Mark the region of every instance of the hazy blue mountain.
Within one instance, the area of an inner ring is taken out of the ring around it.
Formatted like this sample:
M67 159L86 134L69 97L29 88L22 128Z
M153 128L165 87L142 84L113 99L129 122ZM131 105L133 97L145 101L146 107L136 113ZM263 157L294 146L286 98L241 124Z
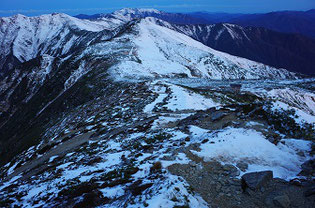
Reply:
M304 11L286 11L274 12L263 14L256 14L244 15L235 18L228 21L229 22L237 24L244 26L249 26L262 27L273 30L286 33L296 33L315 38L315 10Z

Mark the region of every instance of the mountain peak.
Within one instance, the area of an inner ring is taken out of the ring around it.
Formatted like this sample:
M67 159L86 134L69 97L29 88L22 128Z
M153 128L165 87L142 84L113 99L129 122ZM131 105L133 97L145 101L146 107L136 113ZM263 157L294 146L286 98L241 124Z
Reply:
M17 14L12 16L6 17L2 17L4 18L14 20L21 20L21 22L24 18L24 20L28 20L41 19L41 20L46 19L56 19L60 18L67 19L74 19L74 18L64 13L53 13L49 14L44 14L37 16L33 16L31 17L20 14Z
M12 17L16 19L22 18L26 18L27 16L21 14L17 14L13 16Z
M115 11L113 14L118 14L125 15L132 14L134 15L144 13L153 13L160 14L161 12L161 11L151 8L146 9L138 8L123 8L123 9Z

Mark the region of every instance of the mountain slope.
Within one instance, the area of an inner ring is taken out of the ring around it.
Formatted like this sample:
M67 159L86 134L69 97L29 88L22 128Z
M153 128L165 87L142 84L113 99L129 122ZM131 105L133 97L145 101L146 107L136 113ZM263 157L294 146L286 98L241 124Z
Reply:
M92 24L112 25L111 30L90 31L81 27L66 34L70 36L81 34L78 42L74 42L67 52L54 52L48 42L46 51L34 49L38 54L35 58L16 64L0 78L0 207L44 207L163 207L167 208L182 207L276 207L276 197L282 195L284 189L292 207L297 207L302 204L313 208L315 196L304 196L309 190L313 172L309 173L308 165L314 154L314 128L315 80L294 80L296 74L216 51L185 35L157 24L160 19L148 18L128 22L109 20ZM245 173L272 170L274 177L268 177L268 182L254 194L249 194L241 179ZM224 79L233 78L259 78L262 80L212 80L208 78ZM289 180L298 178L302 182L298 187ZM61 24L66 28L72 27L73 21ZM283 78L292 78L292 80L279 80ZM61 29L53 31L60 34ZM28 57L23 52L21 57Z
M174 24L171 19L165 18L176 14L162 12L157 10L147 9L123 9L110 14L99 15L96 19L94 14L91 18L94 22L106 22L117 25L123 24L133 19L144 17L156 17L162 20L166 20L166 22L160 22L161 25L185 34L193 38L214 49L269 65L278 68L284 68L294 72L311 75L314 75L314 50L315 40L301 35L284 33L277 32L259 27L244 27L231 24L215 24L217 25L201 24L195 25L186 20L186 15L176 16L182 20L181 24ZM188 14L196 17L209 20L207 23L212 22L230 22L234 19L247 16L243 14L207 13L200 12ZM310 19L312 11L308 11ZM286 12L290 14L295 12ZM170 22L172 25L165 23Z
M16 51L21 53L15 53L14 48L16 37L6 41L6 36L2 36L2 41L12 53L6 54L5 59L9 57L15 57L16 54L21 54L21 60L14 64L8 63L9 69L4 67L0 69L2 75L0 78L0 123L1 132L0 151L2 162L23 149L36 142L43 127L48 118L53 120L58 118L58 114L68 108L76 106L93 98L89 94L91 85L84 85L90 79L83 76L93 77L101 69L105 70L117 60L110 60L106 53L102 56L83 56L83 52L88 46L96 43L109 41L114 37L125 31L125 27L115 29L111 31L105 29L95 33L94 23L88 26L94 30L88 31L89 28L78 28L68 31L75 22L62 23L63 16L56 21L59 30L51 30L51 21L45 22L39 26L44 31L49 31L49 34L54 34L51 39L48 35L47 39L43 38L43 43L38 46L37 36L34 36L32 40L29 44L20 46ZM34 21L22 30L14 25L8 24L7 31L12 31L17 37L22 36L32 37L34 30L38 31L37 23L43 16L31 18ZM55 45L53 40L59 40L61 45ZM79 88L72 89L74 85L83 85ZM112 51L111 55L115 55L115 50L108 49ZM32 58L23 62L24 57ZM93 92L97 96L99 88ZM32 44L36 47L27 47ZM64 52L65 46L69 49ZM62 36L64 31L67 31L64 36ZM23 50L20 48L28 50L27 53ZM100 25L96 25L97 31ZM54 105L60 106L54 109ZM16 146L10 146L13 142ZM102 87L99 89L106 89L106 87ZM34 58L28 55L33 54Z
M184 35L156 24L157 19L153 18L146 18L140 22L137 28L139 34L132 42L135 44L128 54L130 58L113 68L112 71L123 76L150 77L171 77L175 76L194 77L199 77L215 79L250 79L273 78L285 78L294 77L293 74L281 69L275 69L271 67L216 51Z
M1 72L6 72L8 67L13 66L5 60L17 60L21 63L45 54L55 57L58 56L64 56L72 51L76 51L80 48L84 49L91 43L104 39L109 39L119 32L113 30L133 18L133 14L143 13L143 11L126 10L122 10L114 13L115 18L111 17L104 22L100 20L96 21L81 20L61 14L56 14L30 18L18 15L12 18L3 18L2 33L0 37L3 41L1 47L6 49L1 53L3 65ZM186 76L201 77L206 77L216 79L227 79L274 78L278 77L285 78L292 76L283 70L277 71L263 65L241 59L235 60L237 58L221 53L217 52L183 35L178 34L171 30L164 30L162 27L155 25L156 19L152 18L148 18L141 26L145 25L152 28L141 30L136 32L143 36L148 35L152 39L147 44L165 53L159 55L164 58L157 60L159 68L152 69L144 64L139 64L139 69L143 73L141 76L146 76L148 70L152 77L152 72L158 75L165 76L172 76L172 74L181 74ZM186 49L180 47L186 45L190 48L195 48L196 54L188 54L178 55ZM176 64L171 67L159 66L165 60ZM144 60L139 61L154 63L154 57L144 56ZM170 46L159 45L159 39L175 44ZM118 23L111 27L112 31L106 30L106 22ZM170 36L173 35L183 40L178 41ZM128 57L132 57L136 52L131 51ZM164 36L159 36L159 32L163 32ZM145 48L145 46L139 46L139 48ZM219 63L223 61L223 66ZM145 67L144 71L140 69ZM20 25L27 25L22 27Z
M98 23L93 23L87 27L80 25L90 22L78 20L63 22L64 19L69 20L68 16L56 15L30 18L18 17L29 24L23 30L16 25L6 24L7 30L16 37L31 37L26 45L20 45L19 38L12 38L7 40L6 36L2 36L3 47L12 46L5 49L12 52L8 54L4 53L5 57L13 57L21 62L15 65L7 64L13 68L5 72L5 66L1 70L4 76L0 79L1 115L0 122L2 145L4 147L14 142L20 144L13 148L1 148L2 152L2 158L7 158L15 152L25 147L39 132L27 131L36 125L39 130L42 126L40 118L49 117L71 106L75 106L90 99L90 85L84 85L85 80L95 79L92 76L106 76L110 75L116 79L127 78L137 79L142 78L192 77L197 78L224 79L277 79L296 78L296 75L283 69L275 69L271 67L216 51L185 35L156 24L157 19L151 18L133 21L112 30L106 30ZM64 98L64 107L54 110L55 103L63 102ZM52 19L39 25L37 22L48 17ZM36 34L47 34L40 31L47 31L49 35L36 37ZM53 40L57 40L61 44L55 45ZM83 85L79 89L72 86ZM17 126L20 131L15 131ZM78 95L73 93L82 92ZM71 37L76 37L73 41ZM65 99L69 95L69 100ZM70 30L75 26L76 29Z
M229 21L242 16L246 14L238 13L227 13L213 12L209 12L203 11L205 12L200 11L202 12L197 12L187 13L190 15L194 17L195 17L207 20L209 22L206 24L223 23L229 22Z
M272 66L279 68L284 68L299 73L313 75L314 73L315 60L311 58L315 56L314 47L315 49L315 40L299 35L281 33L262 28L250 27L243 27L231 24L195 25L182 25L170 24L160 21L160 24L187 35L214 49L238 56L246 58Z
M305 11L279 11L267 13L249 14L218 13L201 12L189 13L191 16L204 19L208 21L208 24L215 23L230 23L237 24L241 26L264 27L264 28L284 33L292 33L299 34L313 38L315 38L315 31L314 27L315 15L315 9Z
M102 31L106 29L107 27L99 23L93 22L86 20L80 20L64 14L51 14L49 15L44 15L36 17L28 17L21 15L17 15L7 18L0 18L0 63L1 75L12 68L16 64L25 62L44 54L55 56L65 55L72 50L75 50L89 41L91 41L91 37L87 37L89 34ZM103 35L106 36L106 30Z

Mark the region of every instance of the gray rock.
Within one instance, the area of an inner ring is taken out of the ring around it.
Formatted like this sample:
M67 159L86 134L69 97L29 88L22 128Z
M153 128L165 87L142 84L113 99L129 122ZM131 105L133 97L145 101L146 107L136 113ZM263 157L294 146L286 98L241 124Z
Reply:
M236 166L242 171L245 172L247 170L248 166L248 164L244 162L239 162L239 164L238 162Z
M263 188L262 186L260 189L261 192L264 192L265 190L264 186Z
M233 165L227 164L223 166L223 170L226 171L230 171L234 169L235 167Z
M290 205L290 200L288 196L286 195L282 195L280 196L276 196L273 200L274 204L279 207L284 208L288 208Z
M240 175L240 171L237 169L236 169L232 172L230 172L230 176L232 177L236 177Z
M226 115L222 112L218 111L217 112L213 112L211 116L211 120L214 121L216 121L221 119Z
M300 151L296 154L302 157L306 157L305 156L304 152Z
M299 174L299 175L308 176L313 176L315 173L315 159L311 160L309 160L302 164L301 166L302 170Z
M240 172L235 166L228 164L223 166L223 170L228 174L225 175L230 175L231 177L235 177L240 175Z
M255 172L244 174L242 177L242 187L244 191L247 187L250 188L252 190L256 190L263 186L270 181L273 177L273 172L271 171L264 171L260 172Z

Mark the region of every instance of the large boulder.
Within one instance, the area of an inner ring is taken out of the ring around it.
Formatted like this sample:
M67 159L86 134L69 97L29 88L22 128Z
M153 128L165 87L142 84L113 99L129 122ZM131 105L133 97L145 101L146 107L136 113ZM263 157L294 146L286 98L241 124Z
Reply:
M311 176L309 177L315 176L315 159L311 159L313 160L309 160L302 164L301 167L302 171L298 174L300 175L305 176Z
M264 171L260 172L255 172L247 173L242 176L242 186L243 190L246 190L248 188L254 191L255 191L266 184L267 183L272 179L273 179L273 172L271 171Z

